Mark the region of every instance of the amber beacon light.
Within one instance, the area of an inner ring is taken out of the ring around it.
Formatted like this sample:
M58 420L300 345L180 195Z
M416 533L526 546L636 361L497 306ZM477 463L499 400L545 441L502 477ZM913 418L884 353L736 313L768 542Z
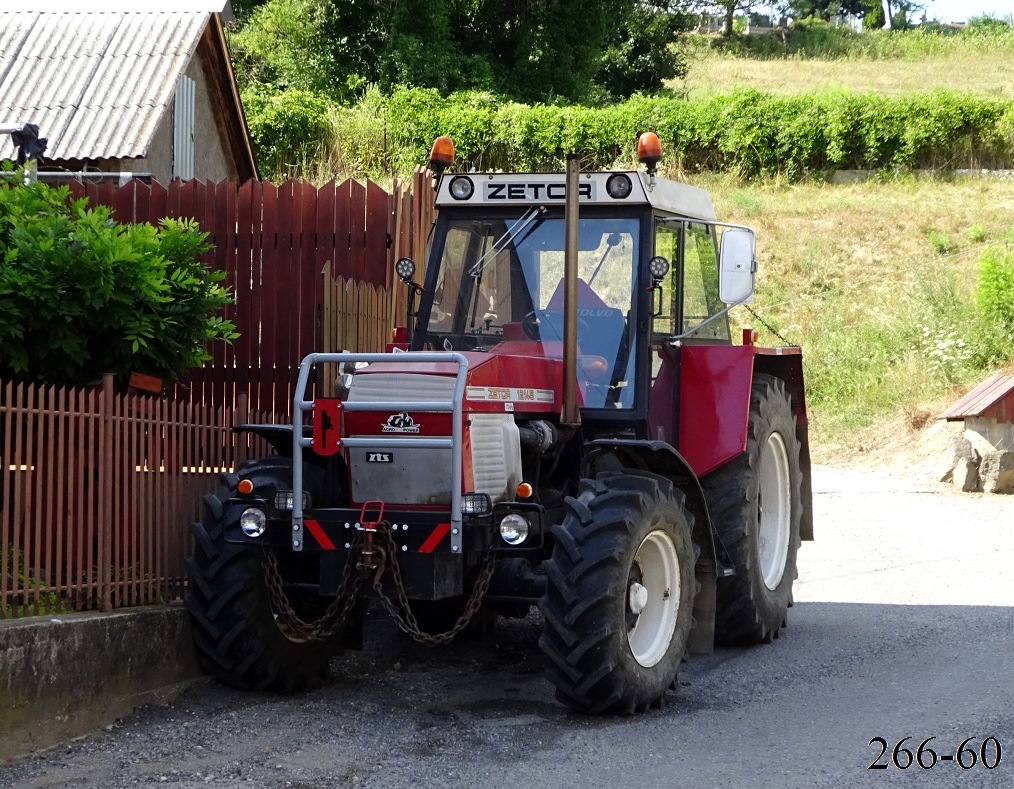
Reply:
M638 139L637 148L637 154L639 162L645 165L648 173L654 177L657 169L657 164L662 160L662 151L660 142L656 133L648 131L641 134Z
M444 136L440 136L435 140L431 149L429 160L429 166L435 173L440 174L449 166L454 163L455 153L454 146L451 138Z

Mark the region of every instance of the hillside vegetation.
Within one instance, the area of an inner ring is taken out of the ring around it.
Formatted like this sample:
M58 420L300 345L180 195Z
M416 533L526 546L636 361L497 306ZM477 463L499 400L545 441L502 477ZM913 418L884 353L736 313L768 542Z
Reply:
M710 175L697 180L712 191L720 214L756 227L759 235L760 271L755 309L780 334L805 348L807 382L819 457L827 458L856 443L856 436L885 421L919 427L959 393L1014 357L1014 179L950 178L946 167L938 177L885 172L876 180L841 186L810 181L789 185L781 177L754 183ZM771 38L732 41L722 50L696 43L686 79L672 86L696 102L737 90L753 90L787 99L861 94L908 101L929 91L957 91L968 101L975 95L1014 108L1014 29L995 23L957 35L931 31L869 31L857 37L817 23L783 43ZM737 322L759 329L767 342L780 341L756 318L741 308L735 312ZM1008 152L1014 151L1014 140L1003 143Z
M693 99L742 86L776 94L786 94L843 89L895 96L938 89L968 91L1010 100L1014 95L1014 30L1008 25L993 24L974 27L959 34L948 34L932 27L909 31L866 30L861 36L817 22L792 33L784 42L779 35L744 37L715 48L713 40L700 37L690 39L687 73L684 78L670 81L669 86Z
M1013 181L966 178L950 181L908 177L848 185L767 183L752 184L726 178L706 177L695 182L711 191L720 217L752 226L758 231L759 276L754 311L787 340L803 346L814 433L823 458L878 421L904 411L915 426L936 415L955 387L978 381L1010 355L1014 337L1014 187ZM762 342L781 344L781 340L741 306L734 311L734 323L760 330Z
M244 100L263 171L279 178L303 174L321 182L334 177L369 177L386 183L423 163L434 136L448 133L457 144L459 169L559 170L566 152L581 152L586 169L633 167L636 134L653 128L664 141L664 173L710 189L720 216L758 229L760 268L754 316L740 306L733 321L761 330L764 343L797 342L804 348L812 431L821 459L856 440L857 432L901 413L915 425L936 414L946 400L1014 357L1014 180L954 176L955 168L1014 168L1014 34L1010 25L990 24L955 34L942 30L845 32L810 21L784 37L686 38L670 49L687 74L659 95L605 96L575 104L547 94L529 104L492 90L453 90L449 86L357 85L352 103L292 78L245 85ZM830 174L839 169L876 170L875 180L846 186L830 183ZM240 74L263 74L255 59L244 64ZM268 0L270 9L310 0Z

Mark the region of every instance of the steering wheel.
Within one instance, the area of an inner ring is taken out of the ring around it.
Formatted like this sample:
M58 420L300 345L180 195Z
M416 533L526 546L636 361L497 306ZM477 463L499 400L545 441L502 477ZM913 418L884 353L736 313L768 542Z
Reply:
M542 310L536 309L525 315L520 324L526 336L533 340L551 341L556 340L562 341L563 335L564 315L562 311L554 310ZM579 315L577 321L578 333L587 335L591 333L589 326ZM555 337L545 337L539 329L544 326L549 327Z

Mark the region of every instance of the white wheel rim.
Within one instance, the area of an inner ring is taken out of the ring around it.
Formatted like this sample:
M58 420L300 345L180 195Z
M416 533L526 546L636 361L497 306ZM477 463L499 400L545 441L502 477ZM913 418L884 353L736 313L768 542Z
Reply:
M789 545L791 509L788 458L784 441L779 433L774 432L769 437L760 456L758 503L758 548L760 569L764 583L769 590L775 590L782 580L785 570Z
M649 668L661 661L667 652L675 630L681 590L681 583L679 559L671 537L665 531L655 530L648 534L637 549L634 561L640 568L641 582L628 585L624 599L625 610L637 614L637 622L628 632L628 642L632 655L641 666Z

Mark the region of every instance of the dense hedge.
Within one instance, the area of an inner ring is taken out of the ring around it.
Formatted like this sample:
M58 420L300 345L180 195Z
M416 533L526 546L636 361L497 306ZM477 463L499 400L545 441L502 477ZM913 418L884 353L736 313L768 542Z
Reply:
M434 137L447 133L455 142L459 167L512 170L561 169L568 151L580 152L588 169L632 163L638 133L653 129L662 140L666 168L685 172L722 171L749 177L782 175L794 180L808 174L840 169L893 170L972 167L1008 168L1014 165L1014 101L966 92L940 90L897 97L871 93L834 92L774 95L747 88L692 101L674 97L637 96L621 103L598 107L515 103L481 92L454 93L444 99L434 90L404 88L384 97L373 91L361 107L336 107L331 113L331 129L321 146L322 160L342 160L347 171L373 175L404 174L425 161ZM355 149L363 150L363 139L371 137L386 156L359 162Z
M793 180L808 173L841 169L895 170L924 168L1011 167L1014 162L1014 102L963 92L937 91L900 97L842 92L777 96L746 89L694 101L661 97L638 97L607 107L527 105L505 102L487 93L454 94L446 99L427 89L401 89L387 98L387 140L395 152L389 164L400 173L425 160L431 141L439 134L449 134L456 143L459 163L473 163L482 169L533 170L561 168L567 151L582 152L586 166L603 168L631 159L637 134L647 129L658 132L668 157L664 166L685 171L725 171L748 177L783 175ZM332 115L340 126L343 112Z

